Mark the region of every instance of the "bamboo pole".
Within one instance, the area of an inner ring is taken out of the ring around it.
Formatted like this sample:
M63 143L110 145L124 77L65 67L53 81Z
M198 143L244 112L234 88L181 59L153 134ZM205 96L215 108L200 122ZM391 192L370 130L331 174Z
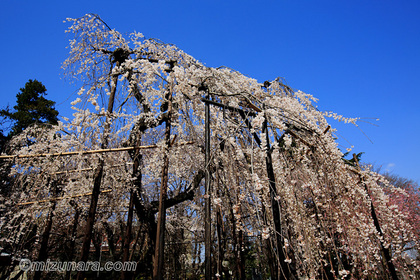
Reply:
M83 151L65 152L46 154L38 154L16 155L8 155L0 156L0 159L9 159L24 158L47 157L55 157L75 155L81 155L101 153L114 152L127 151L139 149L149 149L156 148L159 146L157 145L150 145L146 146L127 147L117 148L113 148ZM177 144L171 145L171 147L174 146L178 146L189 145L195 143L192 141L186 141L188 142L184 142Z
M79 169L63 171L48 173L51 175L56 175L67 174L80 172L89 171L93 170L93 168L85 168L83 169Z
M48 174L50 175L55 175L68 174L81 172L94 170L94 168L84 168L82 169L73 169L64 171L52 172ZM114 168L119 167L125 166L127 165L134 164L131 162L126 162L128 163L115 165L110 166L106 166L106 169Z
M73 198L79 197L88 196L92 195L92 191L88 193L79 194L72 196L66 196L49 199L34 201L18 203L17 206L29 205L32 204L39 203L43 203L48 202L61 200ZM109 190L104 190L100 192L102 193L107 193L112 191L112 189L107 189Z

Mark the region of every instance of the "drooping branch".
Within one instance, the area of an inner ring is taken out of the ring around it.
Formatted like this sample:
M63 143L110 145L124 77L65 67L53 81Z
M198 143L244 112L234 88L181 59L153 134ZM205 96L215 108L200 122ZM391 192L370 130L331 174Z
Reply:
M384 245L384 241L383 239L384 235L380 225L379 222L374 205L369 193L368 187L365 182L364 184L363 178L359 172L359 175L360 183L364 186L366 193L369 198L370 204L370 210L372 219L374 223L374 225L378 233L381 238L380 243L380 247L386 262L386 265L393 280L398 280L398 278L396 270L392 260L392 255L389 249L389 248ZM353 154L353 158L355 163L356 163L357 171L360 171L360 168L358 160L356 154Z

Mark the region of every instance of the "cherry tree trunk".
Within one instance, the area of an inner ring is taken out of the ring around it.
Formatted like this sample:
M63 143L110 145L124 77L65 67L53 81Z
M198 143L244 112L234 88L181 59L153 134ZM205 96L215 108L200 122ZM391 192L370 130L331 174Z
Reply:
M139 150L135 150L133 160L134 160L133 169L133 175L135 179L134 185L131 187L130 194L129 206L128 210L127 221L125 236L123 247L123 256L122 261L123 263L129 261L130 255L130 247L132 232L132 224L134 208L134 188L136 185L141 186L141 173L140 171L141 155ZM123 270L121 273L121 279L125 280L130 278L131 273ZM141 136L139 132L136 138L136 142L134 146L139 146L141 141L140 142Z
M280 211L280 205L277 192L276 186L276 182L270 149L269 135L268 131L267 122L266 119L263 124L263 130L265 134L267 146L266 165L270 188L271 205L273 217L273 221L275 228L275 243L276 245L275 250L277 254L278 258L277 270L276 275L272 275L274 279L290 279L290 274L289 269L285 261L286 257L283 250L283 240L281 236L282 232L281 218Z
M88 260L93 227L94 225L101 184L104 173L104 161L102 156L99 161L96 169L94 173L94 181L87 221L86 224L81 254L80 261L86 263ZM113 110L114 102L118 79L118 75L113 75L113 83L109 99L107 112L106 123L104 129L103 137L102 148L105 148L108 144L108 135L110 126L109 122L109 116ZM77 273L77 280L84 280L84 271L82 270ZM119 64L117 61L117 67Z
M47 220L43 234L42 233L41 244L40 249L37 261L39 262L43 262L47 260L48 256L48 244L52 227L55 208L56 208L56 202L54 202L48 214ZM52 194L53 198L57 197L58 193L58 189L56 180L50 183L51 179L48 179L49 184L53 185L52 186ZM33 280L37 280L41 279L42 274L42 270L36 270L34 276Z
M123 247L123 253L122 262L124 263L128 261L129 261L129 253L131 240L132 232L133 209L134 200L133 195L133 190L130 191L129 210L128 208L127 222L125 235ZM126 280L124 279L129 279L130 272L122 270L121 273L121 279Z
M47 221L43 234L42 233L41 245L38 258L37 261L39 262L43 262L47 260L48 254L48 245L50 234L52 228L54 212L56 204L57 203L54 203L48 215L47 220ZM42 271L43 270L36 270L34 276L33 280L37 280L41 279Z
M70 250L69 255L69 261L72 261L73 259L75 248L75 244L77 229L78 224L79 220L80 213L80 209L75 206L75 213L74 220L71 232ZM69 270L66 271L65 280L69 280L71 275L71 271Z

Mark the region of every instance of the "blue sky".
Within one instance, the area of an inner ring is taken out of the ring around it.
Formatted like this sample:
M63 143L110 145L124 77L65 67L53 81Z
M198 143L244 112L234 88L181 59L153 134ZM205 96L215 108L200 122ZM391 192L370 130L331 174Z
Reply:
M62 116L71 116L69 103L75 98L74 93L77 88L64 79L60 67L68 53L67 45L70 38L63 31L69 26L62 21L68 17L76 18L88 13L97 13L113 28L123 33L134 31L142 32L146 37L158 38L167 43L173 43L208 66L228 66L260 81L283 77L291 87L311 94L319 99L318 106L319 110L329 110L351 117L361 117L376 124L359 123L364 133L354 127L333 123L339 130L342 146L355 145L354 152L364 152L364 160L400 175L420 182L420 140L420 2L415 0L409 1L368 0L302 1L297 0L257 1L203 1L45 1L2 0L0 12L1 63L0 72L0 107L15 105L15 96L29 79L37 79L47 87L49 98L57 102L56 107Z

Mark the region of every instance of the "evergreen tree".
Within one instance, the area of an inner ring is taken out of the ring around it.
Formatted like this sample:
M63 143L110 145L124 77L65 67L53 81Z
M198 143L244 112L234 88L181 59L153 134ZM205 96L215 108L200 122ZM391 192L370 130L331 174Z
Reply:
M13 111L8 108L0 110L0 116L7 120L13 121L12 127L7 135L3 134L5 133L4 126L1 130L0 141L0 151L3 150L5 142L9 140L12 137L22 132L24 129L33 124L57 124L58 120L58 111L54 109L55 102L47 99L43 96L47 95L45 86L39 81L30 79L16 96L16 104L13 108Z

